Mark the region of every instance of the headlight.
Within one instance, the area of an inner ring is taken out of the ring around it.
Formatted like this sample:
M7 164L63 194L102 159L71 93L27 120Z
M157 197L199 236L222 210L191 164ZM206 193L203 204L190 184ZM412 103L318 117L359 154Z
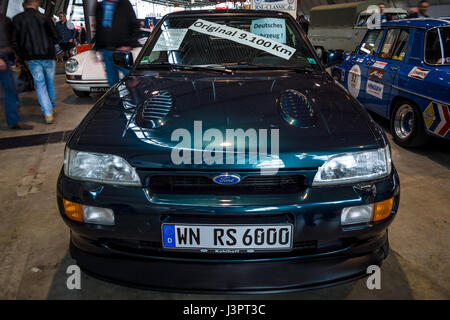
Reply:
M324 163L319 169L314 178L313 185L324 185L348 183L371 180L384 177L390 174L391 170L391 159L389 146L375 150L342 154L333 156Z
M66 176L76 180L99 182L100 183L117 185L142 186L138 175L133 167L121 157L114 155L77 151L66 148L64 164L64 171Z
M76 72L78 69L79 64L77 60L73 58L71 58L66 61L65 68L66 72L71 73Z

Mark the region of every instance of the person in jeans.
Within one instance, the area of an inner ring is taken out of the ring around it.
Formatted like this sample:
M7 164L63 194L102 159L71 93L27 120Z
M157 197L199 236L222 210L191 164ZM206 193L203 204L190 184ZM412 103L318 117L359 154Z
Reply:
M139 24L131 4L128 0L105 0L97 4L96 13L96 50L101 53L104 63L108 81L110 87L114 86L119 80L119 70L126 74L127 70L118 67L114 65L112 57L114 51L118 50L129 51L134 47L139 46L138 40L139 34Z
M63 51L65 56L65 61L69 56L69 50L75 46L75 40L77 37L77 32L73 24L69 23L66 18L66 14L62 12L58 13L59 20L56 24L56 28L58 31L61 38L60 46Z
M46 123L50 124L54 122L55 94L54 80L55 72L55 61L56 57L55 50L55 44L60 41L59 35L51 19L38 11L39 5L39 0L24 0L23 6L25 10L13 18L13 39L16 45L16 52L22 60L26 61L31 72L36 89L38 100Z
M14 63L14 55L11 42L12 36L12 27L10 19L0 13L0 83L3 89L4 103L6 121L10 129L16 129L29 130L33 129L33 126L21 122L20 114L18 113L19 101L11 67Z

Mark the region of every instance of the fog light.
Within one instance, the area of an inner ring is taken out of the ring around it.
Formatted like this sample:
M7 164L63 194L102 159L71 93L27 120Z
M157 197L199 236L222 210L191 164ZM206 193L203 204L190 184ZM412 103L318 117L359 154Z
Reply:
M68 200L63 199L63 204L66 215L69 219L80 222L83 222L83 212L82 207L80 204L68 201Z
M91 206L83 205L76 203L63 199L63 203L66 216L70 219L75 221L95 224L108 225L114 225L115 223L113 210L106 208L95 207Z
M114 225L114 214L113 210L107 208L103 208L83 205L82 208L83 210L83 214L84 222L88 223L106 225Z
M393 205L393 202L394 198L390 198L390 199L384 201L378 202L374 204L373 216L372 221L377 222L375 221L380 221L386 219L391 213Z
M359 206L347 207L342 210L341 217L341 225L346 225L364 223L370 222L372 220L373 204L368 204L370 205L363 205Z

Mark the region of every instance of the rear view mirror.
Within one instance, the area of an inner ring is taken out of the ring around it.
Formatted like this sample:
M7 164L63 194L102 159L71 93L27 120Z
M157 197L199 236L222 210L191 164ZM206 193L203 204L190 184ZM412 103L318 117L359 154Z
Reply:
M129 69L131 68L134 62L132 53L127 51L117 51L113 52L113 61L115 65L122 68Z

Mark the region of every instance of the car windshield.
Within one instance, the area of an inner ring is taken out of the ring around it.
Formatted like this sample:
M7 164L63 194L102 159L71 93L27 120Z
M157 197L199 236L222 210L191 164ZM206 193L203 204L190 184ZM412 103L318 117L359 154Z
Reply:
M429 30L426 35L425 56L425 61L430 64L437 65L450 65L450 27L442 27Z
M294 21L283 17L235 16L230 17L216 16L208 16L203 18L191 17L174 17L165 19L157 33L143 54L141 59L138 63L138 68L150 68L166 66L171 67L228 68L294 69L309 70L320 69L318 64L313 54L299 33Z

